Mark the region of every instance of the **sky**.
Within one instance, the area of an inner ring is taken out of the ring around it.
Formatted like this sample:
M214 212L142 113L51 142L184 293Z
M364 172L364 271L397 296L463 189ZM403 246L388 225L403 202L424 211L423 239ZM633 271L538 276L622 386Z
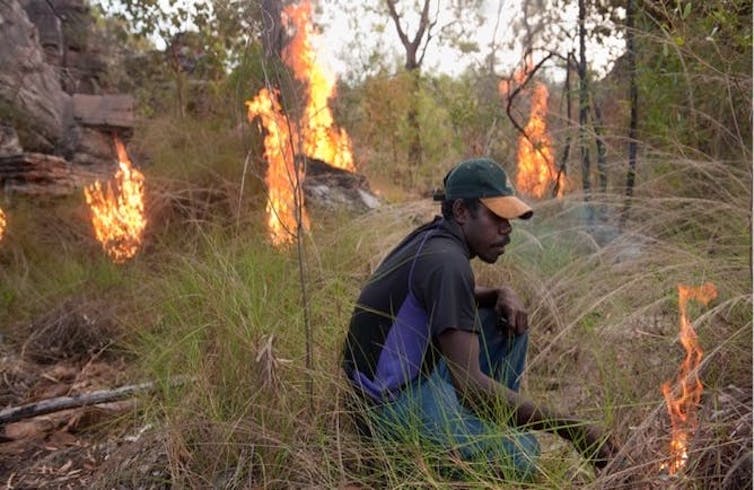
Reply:
M485 23L477 29L474 39L480 47L480 52L461 54L454 50L439 46L434 38L428 50L423 67L423 72L440 73L455 75L460 73L471 64L481 65L489 51L489 46L494 37L502 48L497 51L498 65L496 72L502 75L510 74L520 64L523 51L522 43L523 39L522 29L514 27L516 22L521 23L523 16L521 0L485 0L483 7ZM324 27L319 48L320 54L336 74L345 75L348 71L350 54L343 52L348 42L355 34L350 27L346 15L337 8L335 0L319 0L320 14L314 17ZM625 42L621 36L607 39L602 45L595 42L587 42L587 54L590 66L599 77L604 76L611 68L614 61L625 49ZM402 62L404 52L392 21L388 24L383 34L371 32L371 19L359 19L358 29L367 33L366 42L379 44L380 49L394 52ZM573 49L578 54L576 35L578 8L574 1L562 8L565 24L548 26L552 32L563 32L566 25L574 38L574 42L565 42L556 46L544 46L535 42L535 47L555 50L564 54ZM562 71L551 68L546 75L556 82L564 78ZM439 26L451 16L441 10ZM415 26L419 20L417 15L407 20ZM545 55L540 51L539 57L534 56L534 64ZM498 22L498 10L501 17ZM438 0L444 2L451 0Z

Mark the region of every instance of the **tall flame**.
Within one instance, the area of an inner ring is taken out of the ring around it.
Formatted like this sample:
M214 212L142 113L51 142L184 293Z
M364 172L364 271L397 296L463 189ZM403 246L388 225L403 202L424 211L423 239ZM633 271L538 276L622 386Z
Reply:
M306 155L326 162L335 167L350 171L355 171L349 136L343 129L334 128L334 120L327 101L335 94L336 77L323 65L318 63L313 41L318 37L311 23L311 5L309 0L304 0L298 5L289 5L283 10L285 24L295 26L295 35L283 52L284 61L293 69L295 78L305 84L308 100L301 122L302 141Z
M698 374L703 352L698 343L697 336L687 316L687 305L690 298L706 305L717 296L717 290L714 284L707 283L697 287L678 284L679 297L680 327L679 339L686 351L686 355L680 367L676 380L681 393L676 397L671 381L662 384L662 392L666 402L672 430L669 461L661 465L661 470L667 470L671 476L684 467L688 459L688 445L690 437L696 429L697 425L696 411L701 399L703 387Z
M548 111L549 92L546 85L538 81L533 81L534 87L530 92L531 96L531 106L529 119L524 129L524 134L520 136L518 140L516 185L519 190L529 195L540 198L544 196L550 187L557 181L558 197L563 195L565 176L557 171L554 161L551 138L548 132L546 119ZM513 88L524 83L532 69L531 59L527 57L522 68L518 69L513 75L511 81L501 79L498 89L501 96L508 97Z
M120 139L114 136L114 142L117 154L119 168L114 177L114 184L108 181L104 187L99 180L84 188L86 201L91 210L91 217L96 237L105 251L115 263L122 263L134 256L140 247L147 222L144 211L144 175L132 166L124 146Z
M258 116L267 133L264 140L265 151L264 155L268 162L268 168L265 179L269 195L267 204L268 226L273 244L280 245L291 242L294 238L297 228L297 210L301 211L301 223L304 229L309 229L309 218L303 206L303 195L300 184L303 180L303 171L299 170L297 176L294 161L293 147L298 147L296 134L291 135L288 123L282 111L276 93L263 88L253 100L246 102L250 120Z
M0 207L0 240L2 240L7 224L6 217L4 212Z
M303 181L305 169L296 168L294 150L303 152L307 157L319 159L335 167L349 171L355 171L350 138L345 131L334 126L334 121L328 102L335 92L335 77L323 66L318 63L313 41L318 37L311 23L311 5L309 0L304 0L298 5L289 5L283 11L283 22L296 30L294 36L283 52L283 58L292 69L296 78L304 84L307 101L306 107L297 123L289 120L282 110L277 92L262 88L254 99L246 102L249 121L259 117L267 133L264 140L265 156L268 162L266 180L269 196L267 207L268 227L273 244L278 245L292 242L296 236L299 211L301 227L307 230L311 227L304 205L304 198L301 185Z
M8 224L8 223L5 218L5 214L2 209L1 207L0 210L0 240L4 239L3 238L3 235L5 235L5 228Z

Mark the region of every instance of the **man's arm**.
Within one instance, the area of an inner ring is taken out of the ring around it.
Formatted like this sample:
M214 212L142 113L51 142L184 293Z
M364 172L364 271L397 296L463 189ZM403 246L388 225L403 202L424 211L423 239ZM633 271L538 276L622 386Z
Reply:
M528 330L528 315L523 303L513 289L507 286L502 286L498 288L493 288L480 286L476 286L474 292L475 299L480 307L494 307L497 313L506 319L512 331L517 335L521 335Z
M481 417L490 419L493 415L490 408L501 402L510 408L513 422L516 426L536 430L542 430L554 433L572 442L576 448L586 457L592 460L597 467L604 467L614 452L609 441L605 441L601 429L535 404L482 372L479 363L479 342L477 334L463 330L451 329L443 332L438 338L440 348L447 361L455 389L461 402Z

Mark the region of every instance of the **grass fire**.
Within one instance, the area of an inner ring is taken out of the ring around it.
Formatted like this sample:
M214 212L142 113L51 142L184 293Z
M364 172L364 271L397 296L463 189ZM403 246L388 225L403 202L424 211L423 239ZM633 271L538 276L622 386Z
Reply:
M190 2L2 0L0 9L0 487L11 489L103 488L340 489L698 489L737 490L754 485L752 233L753 150L751 1L663 2L440 2L283 0Z

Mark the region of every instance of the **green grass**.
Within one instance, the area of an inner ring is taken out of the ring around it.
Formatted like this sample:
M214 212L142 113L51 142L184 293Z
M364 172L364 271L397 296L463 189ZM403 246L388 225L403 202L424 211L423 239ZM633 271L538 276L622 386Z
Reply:
M336 487L350 484L368 487L409 488L422 487L507 488L491 468L465 465L438 451L423 451L414 444L370 444L358 438L346 413L344 384L338 368L338 357L353 303L361 285L388 251L408 231L438 212L429 200L391 204L361 216L313 214L314 230L303 239L303 286L296 247L276 250L266 239L257 183L241 192L242 150L230 144L217 156L207 149L214 132L187 139L188 127L172 128L163 121L140 143L154 151L156 165L146 168L150 219L143 251L123 266L110 263L92 237L81 196L43 204L18 199L5 208L11 226L0 247L0 322L6 326L26 324L68 300L112 305L112 320L119 326L118 348L129 353L133 380L155 379L163 388L144 402L133 423L152 422L167 457L171 483L191 487ZM700 411L701 422L683 485L701 488L720 482L740 452L750 447L751 424L729 445L730 428L741 422L729 409L751 401L750 169L743 163L678 160L664 163L679 174L703 176L676 190L642 173L628 223L620 235L616 228L623 200L617 195L593 196L608 209L608 222L585 223L581 195L537 202L533 221L515 224L513 242L497 265L474 264L480 284L510 283L527 300L532 325L529 364L523 388L529 396L608 427L627 461L617 474L596 475L569 445L550 435L539 436L544 450L538 479L523 488L619 487L626 477L649 486L666 451L670 431L659 386L673 377L683 355L678 339L677 284L713 281L721 294L707 309L693 304L689 312L706 353L701 372L706 392ZM105 487L139 477L123 473L103 476ZM307 370L307 317L312 336L312 368ZM20 341L21 331L7 328L2 333ZM461 468L452 479L447 467Z

